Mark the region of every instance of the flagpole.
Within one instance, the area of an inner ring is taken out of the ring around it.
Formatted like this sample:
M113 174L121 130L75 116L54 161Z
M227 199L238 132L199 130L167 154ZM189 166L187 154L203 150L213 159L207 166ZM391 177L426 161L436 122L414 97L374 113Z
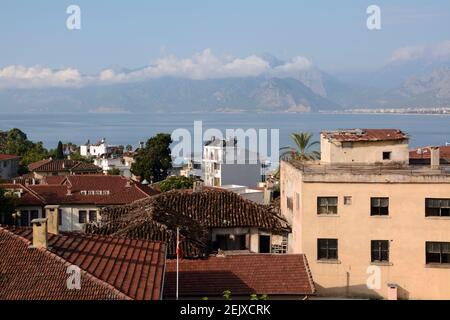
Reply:
M180 299L179 298L179 254L180 236L180 229L181 228L177 227L177 236L176 253L177 257L176 274L176 300Z

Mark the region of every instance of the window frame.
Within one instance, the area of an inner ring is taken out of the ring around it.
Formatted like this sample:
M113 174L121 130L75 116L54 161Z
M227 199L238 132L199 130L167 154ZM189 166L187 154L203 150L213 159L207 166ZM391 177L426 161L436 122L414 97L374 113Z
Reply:
M317 260L320 261L337 261L339 256L338 247L338 239L328 238L318 238L317 241ZM330 250L331 250L335 251L335 255L330 255ZM326 253L324 258L321 252L324 249ZM329 243L331 242L335 242L335 246L332 246L334 245ZM323 243L325 243L325 246L323 246Z
M96 222L98 221L97 212L96 210L88 210L88 216L89 222ZM92 219L92 214L96 215L95 216L95 219Z
M450 199L446 198L425 198L425 217L449 217L450 219ZM438 201L439 205L435 207L428 206L428 204L433 201ZM429 211L432 210L438 210L438 214L433 214ZM442 209L447 209L447 213L443 215L442 213ZM448 202L448 204L442 206L442 202Z
M389 206L390 204L390 198L388 197L371 197L370 200L370 216L389 216L390 214ZM372 202L376 200L380 201L378 206L374 206ZM382 206L382 202L383 200L387 200L387 206ZM382 212L383 207L384 208L386 208L387 212L385 213ZM376 211L373 209L377 209L378 212L374 212Z
M449 265L450 267L450 242L428 241L426 241L425 246L425 261L427 265ZM429 246L433 246L434 245L438 246L439 250L439 252L429 252ZM435 261L431 261L429 260L433 260L428 256L431 255L439 255L439 262ZM446 252L443 252L443 245L447 246ZM448 262L443 262L443 255L446 255L446 259L444 259Z
M388 240L371 240L371 262L374 263L389 263L390 261L390 241ZM385 254L387 259L383 259L383 251ZM383 244L387 246L383 249ZM374 255L375 252L375 257Z
M325 216L328 215L338 215L338 213L339 197L335 196L318 196L317 199L317 215ZM336 201L336 203L332 205L330 205L330 199L332 199ZM326 200L326 205L321 205L321 200ZM334 208L335 206L335 212L330 212L330 208ZM321 208L326 208L325 212L321 212Z
M88 211L86 210L79 210L78 213L78 223L81 224L85 224L88 222L87 218L88 220ZM82 220L82 216L84 216L84 223Z

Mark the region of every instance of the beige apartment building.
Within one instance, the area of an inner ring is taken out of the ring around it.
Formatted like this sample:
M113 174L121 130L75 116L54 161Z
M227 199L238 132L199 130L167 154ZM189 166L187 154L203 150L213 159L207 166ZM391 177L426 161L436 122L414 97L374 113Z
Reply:
M281 212L291 224L293 231L289 240L289 252L306 254L319 295L338 297L349 297L397 299L450 299L450 170L439 165L439 148L432 149L431 166L412 166L408 164L408 136L399 130L363 130L326 131L321 134L321 147L322 161L311 163L302 163L295 161L281 163Z

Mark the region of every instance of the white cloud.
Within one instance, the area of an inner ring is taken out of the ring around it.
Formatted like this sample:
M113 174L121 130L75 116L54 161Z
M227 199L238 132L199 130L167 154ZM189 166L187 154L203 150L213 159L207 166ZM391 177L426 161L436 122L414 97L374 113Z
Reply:
M273 71L274 74L278 76L282 76L286 77L298 75L299 72L304 71L312 67L312 62L306 58L304 57L299 56L294 58L291 61L279 66L275 67Z
M437 57L438 58L442 58L449 57L450 55L450 40L448 40L443 42L442 42L433 48L432 52L433 56Z
M450 57L450 40L447 40L432 46L417 46L403 47L395 50L390 57L389 62L398 62L411 61L415 60L419 58L425 58L431 61L437 60L442 58L446 58Z
M80 85L82 81L82 76L78 70L71 68L60 70L54 70L37 66L28 68L20 65L11 65L0 70L0 88L17 87L21 88L36 87L67 87Z
M90 84L101 84L130 82L165 77L175 77L201 80L210 79L258 76L264 74L268 74L281 77L293 76L313 66L311 61L303 57L296 57L282 65L272 68L269 62L260 57L253 55L242 58L237 58L229 56L219 57L213 54L210 49L206 49L190 58L179 58L172 54L165 54L145 68L126 73L122 71L118 73L111 69L102 70L99 74L90 76L82 75L78 70L71 68L60 70L53 70L48 68L36 67L10 66L0 69L0 88L13 88L60 87L83 86Z
M398 49L393 52L391 56L389 61L391 62L402 61L407 61L414 60L420 57L424 54L425 50L425 48L421 46L415 46L413 47L403 47Z

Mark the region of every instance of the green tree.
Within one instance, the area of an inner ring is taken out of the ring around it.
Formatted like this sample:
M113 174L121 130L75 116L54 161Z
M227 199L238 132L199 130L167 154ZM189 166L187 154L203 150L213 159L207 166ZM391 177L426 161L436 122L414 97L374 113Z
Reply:
M131 152L133 150L133 146L129 144L128 144L125 149L127 152Z
M107 175L112 176L116 176L120 175L120 169L116 168L111 168L113 169L109 169L107 172Z
M306 132L301 132L297 133L291 133L290 136L292 141L294 142L294 146L289 146L281 148L282 153L280 158L289 158L302 161L306 161L315 160L320 158L320 153L316 150L312 150L315 145L320 143L317 141L312 141L313 134Z
M192 188L195 181L195 179L191 177L177 176L172 176L159 183L160 191L165 192L172 190L179 189L188 189Z
M7 194L4 189L0 187L0 224L4 224L9 225L13 224L13 214L17 205L17 197Z
M26 171L25 167L29 164L33 162L41 160L47 158L49 154L47 150L43 147L43 143L39 142L35 143L29 140L28 139L26 134L19 129L15 128L10 130L6 133L1 134L2 137L0 141L0 153L13 154L17 155L22 157L22 167L20 171L22 172Z
M135 161L132 165L131 170L133 174L151 182L158 182L163 180L168 176L168 172L172 167L172 162L170 146L172 142L171 136L168 134L160 133L148 140L144 148L140 149L135 157Z
M56 159L62 160L63 158L64 160L64 154L63 145L61 141L59 141L57 146L56 153Z

